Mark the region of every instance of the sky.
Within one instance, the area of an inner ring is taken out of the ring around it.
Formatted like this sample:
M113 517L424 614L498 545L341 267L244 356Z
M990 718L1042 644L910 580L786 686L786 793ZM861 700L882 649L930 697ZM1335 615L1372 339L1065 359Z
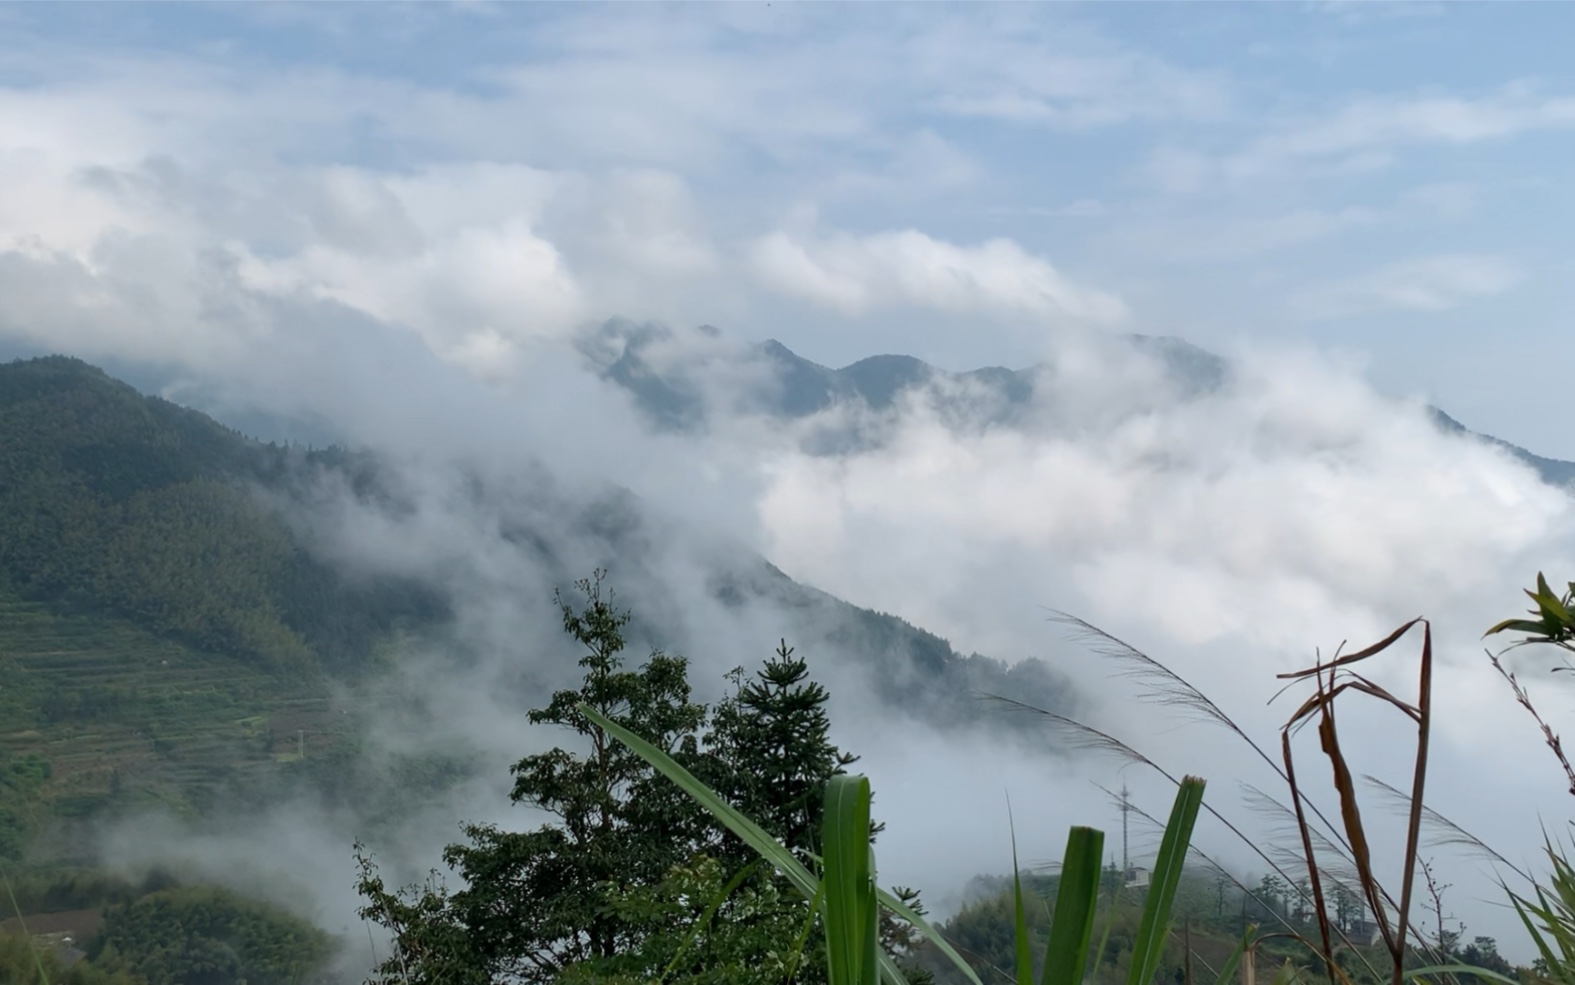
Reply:
M1480 652L1481 629L1513 613L1536 570L1575 574L1575 502L1496 449L1432 428L1424 405L1544 455L1575 459L1563 417L1561 233L1573 203L1558 162L1575 159L1575 82L1561 46L1575 15L1566 5L466 5L19 5L0 8L0 353L64 352L163 380L166 394L213 408L315 420L399 460L423 506L402 524L343 505L318 547L373 570L469 571L464 631L504 655L521 643L519 564L501 540L502 509L457 500L452 465L483 466L505 484L540 463L568 484L607 481L635 491L660 523L651 565L667 601L690 607L697 661L716 670L743 638L777 639L768 613L733 623L705 603L698 531L755 549L797 578L1004 660L1051 656L1090 694L1089 715L1234 796L1235 763L1216 740L1144 711L1092 661L1058 645L1046 609L1073 611L1166 658L1271 742L1289 710L1273 677L1347 641L1366 644L1418 613L1436 617L1440 665L1437 807L1533 863L1543 817L1567 815L1560 775ZM721 414L699 435L654 434L620 395L575 360L574 339L609 317L720 327L731 340L775 339L828 366L899 351L950 369L1046 363L1044 396L1017 427L955 426L923 392L893 408L878 446L840 457L807 453L803 425ZM1059 766L1001 758L937 735L891 742L881 721L840 717L895 819L881 843L896 880L955 887L1000 859L958 852L1005 787L1053 833L1106 807ZM1189 395L1117 342L1122 333L1180 336L1232 359L1233 380L1217 394ZM503 762L526 740L487 687L468 679L443 700L472 703L457 717ZM1484 874L1456 860L1461 910L1505 939L1513 933ZM1353 715L1352 734L1383 776L1408 775L1394 723ZM1570 703L1541 658L1519 664L1552 714ZM1397 658L1375 674L1400 689L1415 666ZM304 864L317 871L343 847L331 839Z
M1558 349L1569 278L1560 246L1572 202L1562 171L1575 125L1575 82L1559 44L1575 15L1559 5L1295 4L960 6L461 5L20 5L6 8L0 51L6 188L0 226L14 277L91 277L99 302L170 305L137 339L148 353L223 348L177 283L219 268L250 291L310 293L404 325L446 358L494 372L532 340L605 315L721 325L753 339L774 336L813 359L836 366L876 352L907 352L954 369L1037 362L1068 323L1182 337L1216 349L1240 340L1295 340L1354 355L1386 392L1426 395L1470 426L1554 456L1575 457L1560 415ZM122 346L67 312L14 303L5 329L84 351Z

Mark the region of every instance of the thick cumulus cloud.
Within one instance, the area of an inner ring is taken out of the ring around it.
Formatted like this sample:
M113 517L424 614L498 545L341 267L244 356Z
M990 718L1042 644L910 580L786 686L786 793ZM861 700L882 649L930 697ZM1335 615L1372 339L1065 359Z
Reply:
M126 112L129 147L61 146L27 130L0 139L0 179L17 192L0 205L0 282L10 300L0 322L9 337L97 358L150 359L213 370L241 370L250 364L249 349L294 330L271 313L281 304L326 302L409 332L434 353L484 379L517 373L532 347L566 338L579 326L631 310L680 323L736 319L768 308L783 294L807 302L807 312L855 315L881 310L926 314L950 323L977 317L1111 324L1127 314L1118 296L1084 286L1008 238L965 246L912 230L857 236L835 232L810 240L722 223L700 206L685 176L653 168L544 169L521 163L432 163L395 173L361 166L220 164L162 148L159 136L137 131L138 114Z
M1538 840L1535 806L1556 812L1563 791L1537 736L1481 653L1481 631L1516 608L1515 588L1538 570L1568 571L1575 560L1575 516L1567 490L1552 488L1499 448L1438 429L1425 405L1378 396L1350 369L1310 351L1238 353L1226 384L1201 396L1171 387L1162 371L1114 343L1066 345L1039 374L1037 404L1019 427L961 427L938 411L934 394L915 394L878 446L835 459L782 447L762 462L769 481L758 502L763 548L791 573L843 596L931 625L961 646L1007 656L1048 652L1057 634L1045 607L1072 612L1134 643L1197 684L1271 747L1295 701L1264 707L1282 684L1274 675L1312 664L1316 653L1374 642L1414 615L1433 617L1439 670L1432 801L1519 861ZM1071 666L1096 705L1092 719L1173 770L1209 774L1222 807L1234 807L1236 778L1273 790L1272 774L1206 735L1132 703L1132 688L1099 675L1118 669L1091 660ZM1351 713L1345 735L1363 770L1403 785L1414 734L1402 717ZM1398 694L1414 694L1420 636L1415 634L1369 671ZM1513 817L1483 805L1481 785L1527 798ZM1462 873L1464 892L1491 899L1491 884ZM1513 928L1475 912L1472 925L1509 937Z
M883 574L912 567L897 544L918 543L938 557L989 553L1041 558L1043 570L1068 572L1100 615L1119 614L1133 591L1144 597L1145 618L1174 638L1195 643L1242 633L1247 642L1282 649L1303 647L1339 612L1351 631L1364 636L1410 608L1487 590L1503 575L1498 559L1524 564L1531 552L1566 533L1567 498L1499 450L1440 432L1422 406L1382 399L1353 376L1310 353L1246 356L1224 391L1201 398L1154 399L1165 383L1124 366L1087 359L1046 367L1040 374L1041 401L1027 427L959 433L919 401L884 447L843 460L787 455L769 463L774 480L760 507L772 552L793 570L880 605ZM978 599L957 594L970 576L943 562L925 567L937 584L921 607L932 614L952 596L959 611L976 610ZM890 549L836 534L851 527L891 539ZM985 632L982 612L977 624L945 627L967 638ZM1178 583L1164 572L1184 569L1192 574ZM1271 608L1278 613L1272 622L1252 617Z
M1011 240L996 239L968 247L939 241L916 230L860 236L796 237L784 232L773 233L752 245L752 264L764 284L787 295L806 299L844 314L859 315L886 307L932 309L963 315L1021 317L1106 324L1121 322L1128 312L1120 298L1076 285L1046 260L1029 254Z

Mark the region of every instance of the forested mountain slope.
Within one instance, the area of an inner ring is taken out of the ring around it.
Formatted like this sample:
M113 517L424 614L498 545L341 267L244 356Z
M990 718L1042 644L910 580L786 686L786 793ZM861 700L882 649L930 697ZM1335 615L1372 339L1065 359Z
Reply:
M464 660L464 644L447 638L458 590L437 578L351 570L314 550L311 519L316 493L329 483L368 509L397 514L408 506L397 477L371 454L257 443L195 411L138 392L77 359L51 357L0 365L0 786L0 857L76 851L75 822L154 803L193 815L299 778L366 801L389 776L386 760L370 771L356 764L362 711L344 697L397 661L396 637L420 634ZM1006 691L1063 707L1071 695L1065 682L1035 660L1015 666L958 654L944 640L893 617L862 610L793 581L760 558L745 553L718 561L708 581L720 606L770 605L815 639L820 658L855 662L871 670L886 701L941 726L973 719L975 690ZM532 499L504 533L523 563L541 570L543 583L564 585L600 563L633 571L649 548L639 499L617 489L589 504L556 500L541 488L477 491L476 496ZM464 771L454 764L407 761L393 766L401 790L424 789ZM524 664L564 655L518 653Z

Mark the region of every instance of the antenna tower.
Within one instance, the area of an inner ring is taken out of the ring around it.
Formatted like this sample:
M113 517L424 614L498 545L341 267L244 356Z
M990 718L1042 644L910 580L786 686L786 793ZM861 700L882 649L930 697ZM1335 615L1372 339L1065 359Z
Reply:
M1122 866L1123 878L1126 878L1126 874L1130 869L1130 863L1128 851L1128 827L1129 815L1131 808L1128 789L1124 783L1121 792L1121 799L1120 808L1122 815Z

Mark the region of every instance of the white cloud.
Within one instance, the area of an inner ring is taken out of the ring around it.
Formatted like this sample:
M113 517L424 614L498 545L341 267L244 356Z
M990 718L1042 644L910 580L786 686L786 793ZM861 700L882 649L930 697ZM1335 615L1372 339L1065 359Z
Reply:
M994 239L972 246L962 246L932 238L914 229L858 236L842 232L826 236L777 232L758 240L751 249L751 264L764 286L851 315L883 308L923 308L963 315L1024 316L1105 324L1119 323L1128 315L1124 302L1116 296L1076 284L1045 260L1029 253L1009 239Z
M1112 356L1084 358L1063 351L1041 385L1051 394L1031 429L957 433L919 406L887 447L848 459L826 460L793 454L772 460L774 482L760 509L772 556L814 581L943 628L971 647L1006 649L1002 608L1085 599L1100 617L1121 618L1134 593L1144 596L1143 614L1153 627L1188 643L1245 633L1244 641L1293 654L1334 622L1359 635L1380 630L1389 617L1422 602L1495 587L1488 559L1536 548L1552 523L1561 531L1575 516L1564 496L1490 449L1436 433L1421 409L1385 402L1356 380L1303 354L1249 363L1242 379L1223 395L1189 402L1167 397L1161 378L1135 375ZM1011 600L985 601L1005 575L967 586L996 561L1007 571L1041 573L1016 584ZM1428 557L1427 570L1407 573L1408 558Z
M1420 311L1441 311L1455 308L1472 300L1501 294L1514 288L1525 279L1525 272L1508 258L1489 255L1458 254L1420 258L1389 264L1369 274L1350 279L1304 295L1297 303L1298 310L1312 317L1333 317L1370 310L1393 309Z
M498 226L463 229L445 238L430 241L415 255L388 258L314 245L285 260L269 261L244 251L241 269L244 285L255 290L306 295L338 302L389 324L413 327L437 353L468 361L472 368L489 371L509 349L509 343L560 335L573 326L583 312L579 289L557 249L521 221L506 221Z
M1253 196L1242 202L1213 202L1205 209L1156 211L1145 217L1127 219L1104 236L1125 256L1148 255L1170 262L1186 264L1220 262L1242 264L1271 254L1338 239L1352 239L1379 230L1435 228L1441 223L1459 221L1470 216L1475 200L1474 188L1464 183L1432 183L1401 191L1386 203L1285 207L1280 191L1264 197Z
M990 72L955 79L956 89L937 98L936 109L949 114L1070 129L1085 129L1159 119L1205 119L1223 116L1229 104L1226 87L1219 79L1195 72L1186 71L1156 59L1129 54L1106 57L1072 57L1041 53L1038 58L1025 52L1021 59L1010 59Z
M934 628L960 647L1002 656L1053 655L1095 698L1094 720L1174 770L1207 773L1222 809L1236 812L1232 781L1259 780L1252 763L1164 713L1134 704L1124 685L1061 647L1045 608L1068 610L1140 646L1210 694L1253 735L1270 743L1296 699L1265 709L1276 673L1312 664L1314 649L1366 645L1418 613L1433 616L1438 659L1432 804L1495 844L1516 851L1539 838L1534 812L1479 810L1480 792L1458 778L1492 775L1497 790L1554 811L1564 793L1552 771L1544 772L1536 732L1483 661L1479 633L1514 610L1516 589L1536 570L1575 570L1575 509L1570 498L1497 450L1436 431L1421 406L1381 398L1348 372L1306 352L1244 358L1235 383L1204 399L1182 400L1115 360L1058 352L1044 384L1048 401L1027 430L956 431L919 404L909 409L890 444L835 461L779 449L770 456L758 509L766 552L790 573L861 603ZM1351 714L1342 727L1363 771L1405 782L1404 742L1411 724ZM1381 683L1407 695L1415 688L1415 638L1369 668ZM1450 879L1489 899L1495 887L1455 867ZM1470 923L1507 939L1514 926L1477 911ZM1205 851L1229 844L1203 834Z
M1217 186L1313 175L1348 175L1391 167L1402 149L1415 146L1438 145L1459 146L1511 138L1534 131L1575 128L1575 97L1543 94L1526 85L1512 84L1486 96L1402 95L1360 97L1323 116L1272 127L1269 132L1236 151L1212 154L1172 143L1157 150L1148 163L1149 175L1166 189L1186 192Z
M1117 230L1112 236L1122 248L1180 263L1240 261L1298 247L1377 225L1386 215L1386 210L1352 206L1333 209L1301 208L1274 214L1256 208L1245 214L1229 215L1213 209L1203 214L1130 223Z

